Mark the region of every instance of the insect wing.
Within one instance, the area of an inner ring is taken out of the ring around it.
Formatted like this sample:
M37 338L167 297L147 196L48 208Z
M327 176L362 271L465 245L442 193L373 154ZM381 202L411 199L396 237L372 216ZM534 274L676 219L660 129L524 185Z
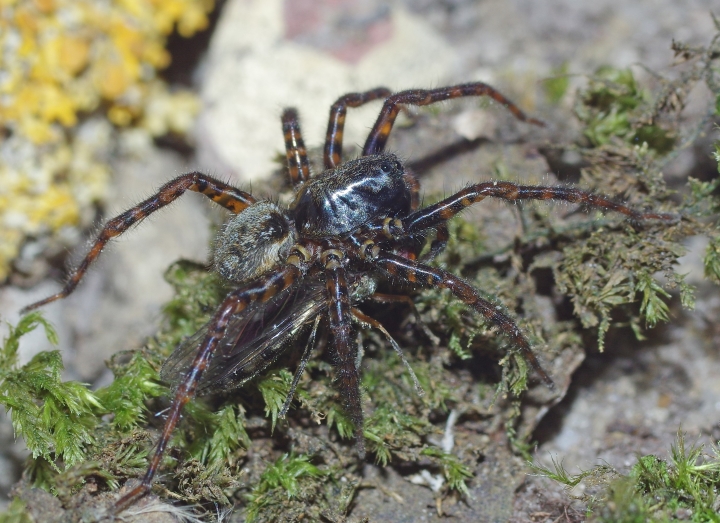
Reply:
M238 387L271 364L317 315L322 313L327 306L324 297L322 285L305 285L284 292L267 302L235 316L230 321L225 336L221 339L214 355L200 379L197 391L198 395L230 390ZM163 366L161 373L162 379L176 386L186 374L209 330L209 322L176 349Z
M165 361L161 369L160 376L163 381L172 385L173 389L177 387L184 377L191 366L198 352L200 345L205 339L209 333L210 321L203 326L194 334L188 337L179 345L175 349L172 353ZM233 317L234 326L247 326L251 318L250 311L244 311L243 317ZM216 349L216 354L228 350L228 346L231 344L230 337L226 335L219 343ZM239 343L237 334L235 334L235 342Z
M324 293L324 285L306 285L289 294L287 298L276 303L272 310L265 310L262 318L258 317L257 323L263 326L257 335L251 338L244 336L248 341L237 346L232 350L220 353L211 362L200 385L199 394L237 388L270 365L290 344L318 315L323 313L327 306Z

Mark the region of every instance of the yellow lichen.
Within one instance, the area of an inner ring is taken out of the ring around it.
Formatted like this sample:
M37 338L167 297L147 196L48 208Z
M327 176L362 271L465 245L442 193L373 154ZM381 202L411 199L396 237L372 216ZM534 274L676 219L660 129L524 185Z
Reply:
M195 98L187 92L170 93L164 83L157 78L156 71L168 65L171 57L165 48L166 38L175 29L184 37L206 28L213 0L30 0L0 0L0 136L0 155L3 159L0 169L0 282L7 277L23 243L30 237L53 236L66 227L86 226L92 215L87 209L104 196L109 170L105 163L112 131L99 133L104 139L80 140L78 130L85 122L100 117L117 127L139 129L151 136L188 130L198 106Z

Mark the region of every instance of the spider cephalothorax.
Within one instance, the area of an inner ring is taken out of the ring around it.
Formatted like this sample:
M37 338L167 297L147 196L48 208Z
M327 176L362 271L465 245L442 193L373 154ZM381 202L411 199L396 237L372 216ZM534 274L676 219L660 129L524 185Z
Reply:
M288 208L268 201L258 201L251 195L200 172L187 173L165 184L156 194L108 222L61 292L25 308L29 310L69 295L108 241L189 190L202 193L234 214L217 236L213 260L214 269L233 286L207 325L173 352L163 367L162 377L177 386L157 448L141 484L117 501L115 509L120 510L148 492L182 409L194 395L238 387L272 363L293 339L310 329L310 337L282 413L286 411L313 344L320 320L328 326L332 362L336 369L336 385L348 414L355 425L358 453L364 455L363 424L359 385L358 348L353 329L355 323L385 331L380 324L354 307L360 301L374 297L378 280L445 289L500 329L549 387L553 383L539 364L526 337L511 318L462 278L423 262L442 251L448 239L447 221L469 206L491 196L505 200L557 200L579 203L622 213L634 221L675 219L672 215L638 211L603 196L564 186L535 186L493 181L473 184L433 205L418 209L418 181L396 156L383 151L401 105L427 105L443 100L467 96L488 96L503 104L517 119L542 126L539 121L527 117L505 97L484 83L473 83L429 90L411 90L393 94L385 87L343 96L332 106L324 152L324 171L312 177L295 110L287 108L282 116L289 173L296 195ZM341 146L346 109L384 98L382 110L367 139L360 158L341 163ZM434 239L427 254L419 258L427 232L434 231Z

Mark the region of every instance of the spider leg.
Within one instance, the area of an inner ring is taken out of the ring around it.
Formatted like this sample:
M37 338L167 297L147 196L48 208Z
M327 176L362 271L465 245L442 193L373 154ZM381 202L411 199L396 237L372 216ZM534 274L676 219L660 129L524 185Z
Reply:
M417 210L419 206L420 202L420 184L418 179L415 173L410 169L406 167L403 175L403 179L410 192L411 196L411 210Z
M500 307L481 297L476 289L464 280L444 270L419 263L390 253L382 252L379 247L371 241L367 241L361 248L359 253L362 258L369 260L380 269L395 278L427 288L442 288L450 290L454 295L499 328L511 341L518 348L525 359L550 389L554 388L553 381L541 366L527 339L520 330L514 320L501 311Z
M347 107L358 107L372 101L382 98L388 98L393 92L384 87L379 87L374 89L359 93L350 93L342 96L331 106L324 150L324 165L326 169L331 169L337 167L342 162L342 143Z
M282 266L275 272L263 276L231 292L223 301L214 316L206 337L198 349L192 364L184 378L178 385L174 398L169 408L164 426L154 454L140 485L131 490L115 503L114 510L117 514L149 492L153 480L174 430L180 419L183 407L193 398L199 381L203 372L207 367L220 341L225 334L231 317L245 309L253 302L266 302L301 278L306 270L305 265L296 254L290 255L287 265Z
M408 371L413 382L416 392L419 396L423 396L425 393L412 367L405 357L401 348L390 334L379 321L365 314L357 308L352 308L351 312L355 319L360 322L361 326L368 328L374 328L384 334Z
M298 114L294 108L286 108L282 114L281 120L285 143L288 171L293 187L299 186L310 178L310 171L306 148L301 133Z
M365 445L363 435L363 415L361 403L359 373L356 365L358 350L355 338L352 334L352 310L349 291L344 268L341 263L343 256L341 252L334 249L329 249L323 252L322 259L325 265L326 285L329 314L329 328L333 338L334 354L334 365L336 369L336 380L338 389L343 401L345 410L354 424L357 449L359 457L363 459L365 455Z
M282 407L278 415L281 419L285 417L291 405L297 386L309 360L315 341L317 331L321 317L320 315L317 315L311 333L309 337L298 367L293 378L288 394Z
M600 195L572 187L521 185L510 182L483 182L470 186L439 202L416 211L403 218L386 218L366 225L358 238L369 238L378 233L396 240L414 236L423 231L434 227L438 229L438 237L433 243L440 241L441 245L431 246L431 253L438 254L444 248L443 239L445 232L440 230L442 225L468 207L488 197L494 197L508 201L529 200L556 200L585 205L608 211L618 212L630 218L633 223L648 221L661 221L669 224L676 223L680 218L677 214L661 213L651 211L643 212Z
M109 240L121 234L154 212L170 204L189 190L203 194L216 203L236 214L240 212L257 201L253 196L205 174L198 172L192 172L181 175L162 186L157 193L135 206L112 219L106 223L83 260L73 271L68 281L60 292L23 308L21 314L66 297L72 293L92 263L96 260Z
M363 150L363 156L377 154L383 151L401 105L423 106L446 100L462 97L475 96L488 96L504 106L519 120L544 127L544 123L539 120L526 116L516 105L499 92L490 86L481 82L470 83L427 90L416 89L404 91L394 94L386 99L379 115L365 143Z
M449 231L446 223L442 222L436 228L436 238L431 242L430 249L427 253L420 258L420 261L425 262L431 261L437 257L446 247L449 239Z
M412 235L432 227L436 227L450 219L469 206L482 200L487 197L499 198L507 201L528 200L557 200L581 204L623 214L634 222L659 220L666 222L675 222L679 218L674 214L651 212L642 212L603 196L572 187L556 186L532 186L520 185L510 182L485 182L472 185L437 203L419 210L402 219L400 227L403 231L400 236ZM398 223L393 223L390 228L393 229ZM397 235L395 230L392 235Z

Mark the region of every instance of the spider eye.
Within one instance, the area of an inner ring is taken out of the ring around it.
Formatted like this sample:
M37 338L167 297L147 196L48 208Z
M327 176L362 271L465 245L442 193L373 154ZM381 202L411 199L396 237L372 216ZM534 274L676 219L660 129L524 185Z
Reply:
M393 166L391 162L386 160L387 161L383 161L379 166L379 169L381 173L385 175L389 175L392 171L393 170Z

